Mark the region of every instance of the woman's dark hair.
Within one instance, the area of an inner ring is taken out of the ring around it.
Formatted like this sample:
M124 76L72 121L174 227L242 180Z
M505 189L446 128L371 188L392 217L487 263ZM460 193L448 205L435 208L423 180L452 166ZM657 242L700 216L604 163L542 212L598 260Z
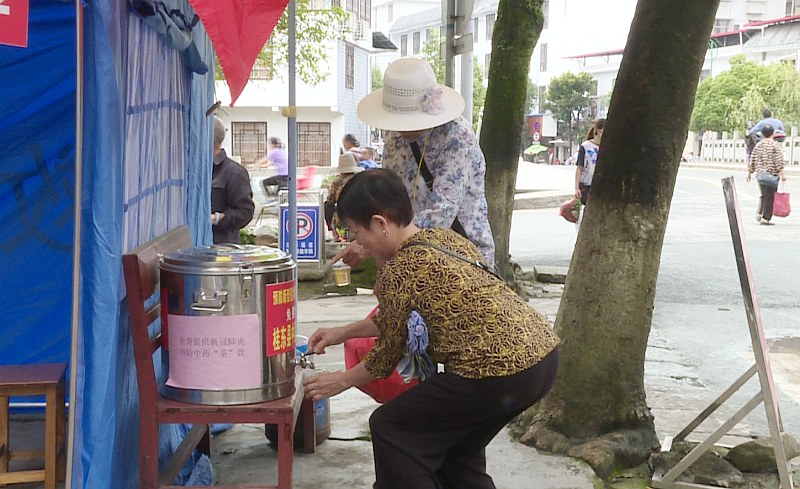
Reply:
M269 140L269 144L271 145L280 147L281 146L281 142L280 138L276 137L270 137Z
M390 222L400 226L405 226L411 223L413 216L413 209L406 188L398 175L389 169L373 169L353 176L343 188L337 200L337 212L341 221L350 221L369 229L373 215L381 215Z
M774 129L771 125L767 124L763 126L762 131L761 131L764 138L768 138L774 134Z
M595 121L594 125L590 128L586 139L589 140L593 139L597 130L602 130L604 129L605 121L607 120L602 118Z
M359 147L359 143L358 141L353 134L346 134L343 139L343 141L345 141L355 147Z

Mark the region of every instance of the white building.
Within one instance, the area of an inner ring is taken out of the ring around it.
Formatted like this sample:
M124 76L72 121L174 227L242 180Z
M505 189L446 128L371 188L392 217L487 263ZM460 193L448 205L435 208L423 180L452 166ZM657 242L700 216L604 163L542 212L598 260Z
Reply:
M350 15L347 27L348 33L338 40L326 42L328 64L319 68L330 73L325 81L314 85L305 84L297 76L296 97L298 132L298 166L337 166L342 137L350 132L365 146L369 140L369 128L358 119L356 112L357 104L371 89L370 53L372 49L372 31L370 27L371 6L369 0L347 0L346 9ZM251 164L266 154L268 137L279 137L285 145L288 138L288 120L281 115L281 108L288 106L288 72L285 66L277 66L273 71L257 62L250 79L234 106L230 108L230 93L225 81L216 82L216 94L222 105L219 115L229 131L223 146L229 156L239 157L243 164ZM326 7L320 1L320 8Z

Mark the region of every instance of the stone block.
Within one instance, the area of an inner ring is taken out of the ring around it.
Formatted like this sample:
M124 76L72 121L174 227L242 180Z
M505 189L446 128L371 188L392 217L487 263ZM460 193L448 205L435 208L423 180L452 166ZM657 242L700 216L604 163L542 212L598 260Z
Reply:
M723 458L713 449L706 452L680 475L677 480L683 482L729 488L739 486L743 481L742 472L729 462ZM654 472L654 476L663 476L692 450L698 443L691 443L681 442L674 444L672 451L655 453L650 458L649 463Z
M535 277L536 281L547 283L556 283L561 284L565 283L566 278L568 271L568 267L542 266L536 266L534 269Z
M776 469L776 461L772 442L771 438L765 438L740 444L732 448L728 454L727 459L740 470L744 472L752 472L767 469ZM800 455L800 446L796 440L787 433L782 433L782 440L787 460L791 459Z

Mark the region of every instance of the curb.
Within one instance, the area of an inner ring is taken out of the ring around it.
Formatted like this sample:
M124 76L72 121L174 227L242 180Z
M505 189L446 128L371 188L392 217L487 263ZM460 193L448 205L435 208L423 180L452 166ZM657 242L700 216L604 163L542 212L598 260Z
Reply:
M514 206L513 210L537 209L550 208L558 208L565 201L574 196L573 192L566 190L554 190L552 191L544 191L516 194L514 198Z
M733 163L734 164L702 161L697 163L685 162L681 162L680 168L705 169L728 171L743 173L747 173L747 168L745 164ZM785 173L793 175L800 175L800 165L788 165L784 167Z

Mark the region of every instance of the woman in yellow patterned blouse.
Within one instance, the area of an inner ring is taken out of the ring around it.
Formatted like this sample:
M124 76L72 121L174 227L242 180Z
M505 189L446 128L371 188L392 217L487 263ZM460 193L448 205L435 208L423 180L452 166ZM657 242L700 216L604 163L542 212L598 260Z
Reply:
M491 478L485 472L485 446L512 418L542 398L554 384L557 370L559 341L543 316L532 309L500 279L477 264L483 258L475 245L451 230L419 228L412 223L413 213L408 193L399 177L389 170L376 169L353 176L339 196L337 212L359 243L384 264L377 277L380 309L376 316L343 327L318 329L309 339L309 350L321 355L327 346L339 344L352 337L377 336L377 343L361 364L347 371L322 374L305 381L307 396L315 400L338 394L348 388L389 376L398 365L428 379L378 408L370 418L376 473L375 488L495 488ZM417 312L428 327L407 325L409 316ZM445 373L431 373L432 362L444 363Z

